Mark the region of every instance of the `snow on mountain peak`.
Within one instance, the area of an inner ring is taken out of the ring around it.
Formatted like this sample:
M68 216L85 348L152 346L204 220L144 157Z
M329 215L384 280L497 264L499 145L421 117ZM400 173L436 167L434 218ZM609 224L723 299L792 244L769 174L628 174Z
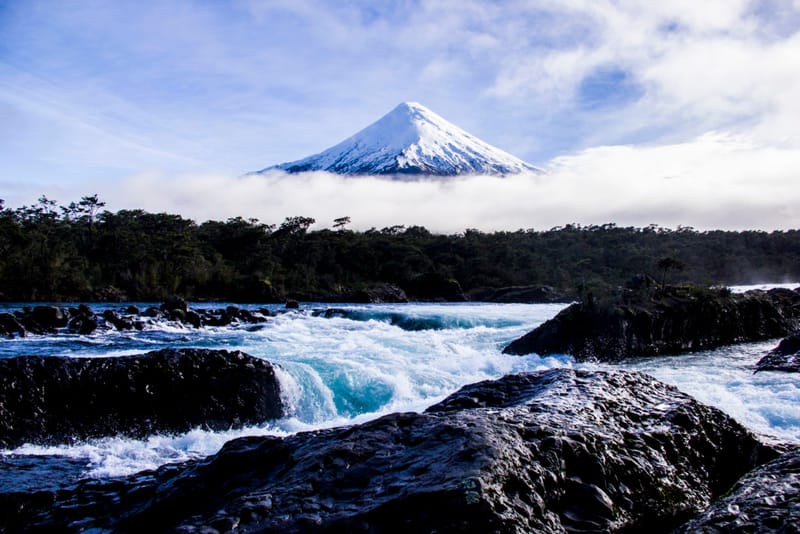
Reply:
M296 161L269 167L256 173L262 173L277 169L292 173L311 171L324 171L341 174L354 175L376 174L381 175L428 175L449 176L461 174L481 174L502 175L523 172L542 172L527 163L475 137L449 122L421 104L414 102L403 102L377 121L340 143L318 154Z

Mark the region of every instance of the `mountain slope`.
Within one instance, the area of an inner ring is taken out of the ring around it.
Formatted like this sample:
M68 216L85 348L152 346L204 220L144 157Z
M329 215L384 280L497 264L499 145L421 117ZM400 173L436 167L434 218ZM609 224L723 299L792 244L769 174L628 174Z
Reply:
M420 104L412 102L406 102L399 105L379 120L342 142L318 154L296 161L269 167L256 173L262 173L273 170L281 170L291 173L311 171L325 171L339 174L354 175L374 174L381 175L425 175L448 176L463 174L480 174L501 175L525 172L542 172L535 167L471 135Z

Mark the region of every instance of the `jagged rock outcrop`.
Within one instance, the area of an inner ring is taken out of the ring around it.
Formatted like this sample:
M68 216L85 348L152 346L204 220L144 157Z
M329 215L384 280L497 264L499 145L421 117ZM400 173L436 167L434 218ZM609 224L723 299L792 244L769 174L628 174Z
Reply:
M783 534L800 532L800 449L784 454L771 462L756 469L738 481L729 494L715 503L701 514L681 528L678 533L682 534L703 533L742 533L751 532Z
M165 349L138 356L95 358L73 358L28 356L0 359L0 447L11 448L27 443L53 444L111 435L142 437L155 433L185 432L197 426L217 430L259 423L282 416L282 405L279 385L272 365L268 362L237 351L198 349Z
M34 494L0 494L0 529L102 529L118 532L167 531L188 532L237 531L248 532L565 532L658 532L677 527L704 509L748 470L778 455L730 418L643 374L560 369L507 377L466 387L425 412L393 414L362 425L298 434L284 438L252 437L232 440L216 456L112 481L87 481L58 492Z
M725 289L711 289L683 286L641 292L626 292L607 301L590 300L571 305L551 319L507 346L503 352L511 354L569 354L580 360L618 361L631 356L650 356L704 350L738 342L762 340L781 337L796 329L800 323L800 292L786 289L777 289L734 294Z
M777 347L764 356L756 365L756 372L765 371L800 372L800 332L796 332L782 340Z

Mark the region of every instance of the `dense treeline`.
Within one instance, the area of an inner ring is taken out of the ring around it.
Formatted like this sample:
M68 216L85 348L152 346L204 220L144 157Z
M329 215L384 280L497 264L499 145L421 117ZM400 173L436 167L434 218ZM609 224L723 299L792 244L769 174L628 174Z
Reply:
M544 231L524 230L488 233L470 229L458 235L436 235L419 226L397 226L360 232L348 231L349 217L332 221L333 229L309 231L313 218L292 216L278 226L240 217L198 224L178 215L137 210L101 211L104 205L95 194L63 207L44 196L34 205L13 209L0 205L0 293L5 300L154 300L177 294L193 298L257 301L279 300L286 295L313 296L382 283L403 285L419 274L432 272L457 280L465 291L523 285L550 286L568 292L597 286L623 284L636 274L647 274L658 280L735 284L767 281L800 280L800 231L695 231L690 228L591 226L568 225Z

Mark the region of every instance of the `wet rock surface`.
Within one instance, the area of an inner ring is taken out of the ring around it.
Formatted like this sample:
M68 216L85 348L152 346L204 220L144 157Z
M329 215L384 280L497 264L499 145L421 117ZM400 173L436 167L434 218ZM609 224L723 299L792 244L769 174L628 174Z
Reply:
M783 339L776 348L771 351L760 360L756 365L756 371L769 371L800 372L800 332L797 332Z
M678 532L684 534L700 532L713 533L745 533L750 532L773 533L800 533L800 449L784 454L775 460L756 469L738 481L729 494L715 503L704 512L681 528Z
M665 532L682 525L723 493L748 470L777 456L732 419L649 377L636 373L559 370L506 377L468 386L423 413L392 414L362 425L297 434L286 438L250 437L231 441L212 457L116 480L83 482L67 490L29 494L0 494L0 520L7 531L100 528L119 532L164 531L189 532L402 532Z
M784 336L796 329L800 323L800 290L779 289L733 294L725 289L711 289L692 287L669 287L656 290L623 294L604 302L590 300L570 305L553 318L507 346L503 352L511 354L569 354L580 360L618 361L632 356L651 356L705 350L733 343L764 340Z
M138 356L92 358L72 358L29 356L0 359L0 448L14 448L24 443L55 444L111 435L142 437L155 433L185 432L195 427L222 430L279 418L283 414L279 385L271 363L237 351L198 349L165 349Z

